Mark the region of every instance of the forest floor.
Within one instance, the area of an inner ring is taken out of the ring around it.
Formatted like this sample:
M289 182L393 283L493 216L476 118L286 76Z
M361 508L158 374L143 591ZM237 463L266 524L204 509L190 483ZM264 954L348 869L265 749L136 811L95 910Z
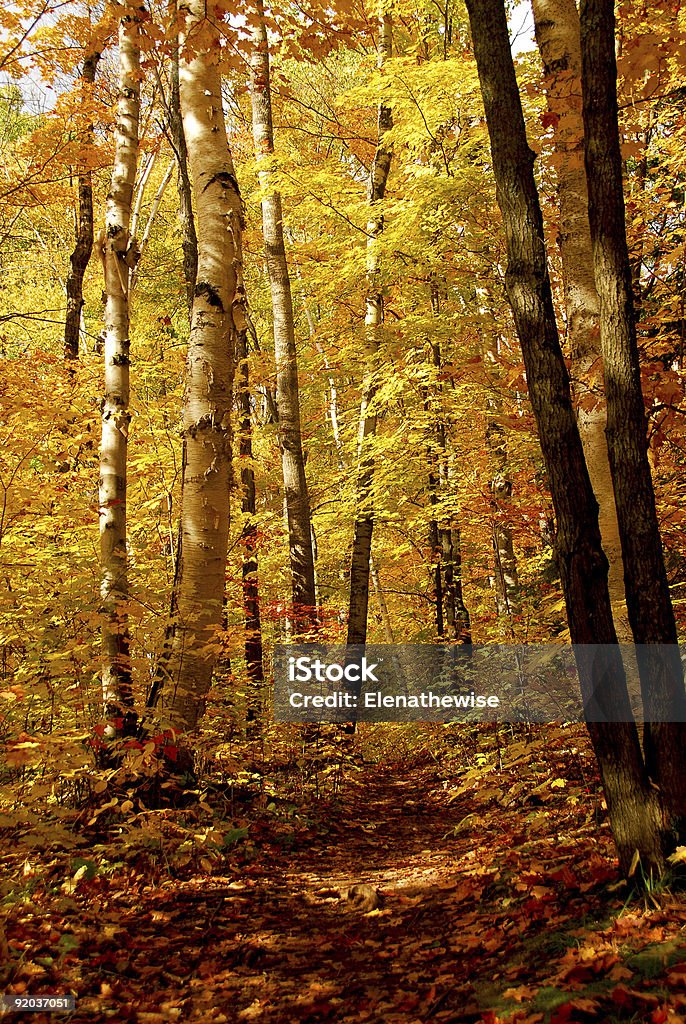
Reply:
M686 1020L686 900L668 887L637 898L620 882L589 748L581 729L555 730L484 752L406 753L394 762L349 763L325 795L240 797L238 791L210 787L191 808L157 812L110 808L86 819L16 823L6 829L1 860L8 960L1 989L10 994L74 993L77 1010L67 1015L30 1014L33 1021L240 1022L259 1024L339 1022L346 1024L450 1024L473 1022L674 1022Z

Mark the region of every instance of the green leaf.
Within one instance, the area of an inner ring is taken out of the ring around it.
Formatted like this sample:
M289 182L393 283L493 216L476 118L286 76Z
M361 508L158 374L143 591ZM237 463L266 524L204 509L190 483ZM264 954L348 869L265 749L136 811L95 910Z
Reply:
M245 827L241 828L235 828L228 830L224 837L223 846L228 847L235 844L246 837L249 831L249 827Z
M75 858L72 862L74 869L79 872L79 878L88 881L92 880L98 874L98 867L94 862L81 858Z

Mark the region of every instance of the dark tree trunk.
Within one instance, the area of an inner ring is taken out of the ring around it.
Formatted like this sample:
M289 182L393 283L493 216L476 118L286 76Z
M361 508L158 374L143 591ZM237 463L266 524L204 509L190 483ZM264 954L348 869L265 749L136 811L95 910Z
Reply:
M621 543L629 623L637 645L671 645L659 653L637 648L645 714L644 749L649 774L659 786L669 819L683 837L686 821L686 699L677 642L677 633L666 574L647 448L647 430L636 335L631 272L626 236L616 84L614 8L612 0L582 0L581 11L582 82L586 164L596 287L600 301L600 329L607 402L607 440Z
M363 397L361 411L364 418L364 426L360 433L361 442L356 489L356 514L353 536L350 572L350 592L348 614L347 645L362 645L366 643L367 634L371 553L374 520L372 504L372 492L375 466L373 456L363 448L364 443L375 436L376 428L376 417L366 413L366 408L374 393L371 389L369 394Z
M500 382L494 378L498 365L498 337L493 331L488 331L484 341L484 362L486 370L493 378L486 403L486 444L490 457L491 484L492 538L497 613L499 617L507 622L509 635L514 636L514 618L521 614L521 599L512 527L508 521L508 513L512 498L512 482L509 470L506 435L501 421L502 413L502 401L498 388Z
M245 635L244 649L249 688L247 712L247 721L255 727L259 725L262 715L262 704L264 681L262 640L258 580L258 556L257 551L258 533L254 518L256 511L256 492L253 462L251 408L246 338L247 330L242 330L237 335L237 383L239 414L239 456L241 465L242 511L248 518L242 530L241 543L243 552L242 563L242 580Z
M471 625L469 613L464 602L462 580L461 535L458 525L453 522L452 526L441 528L440 533L442 566L444 578L444 594L445 616L448 634L451 639L463 644L471 644Z
M78 359L81 315L84 303L83 296L83 279L92 253L94 237L92 177L90 169L84 168L78 174L78 204L75 246L70 258L70 266L66 282L67 302L64 341L64 359L74 360ZM84 91L93 87L98 63L101 55L97 52L92 52L85 58L81 74ZM87 141L92 141L92 125L86 134Z
M593 495L570 393L569 380L558 336L545 250L542 217L533 171L534 154L528 146L522 108L513 65L503 0L466 0L489 132L498 200L504 224L508 258L506 287L523 353L529 390L557 519L557 552L572 641L576 645L616 645L607 580L608 562L602 550L598 521L598 507ZM628 698L619 647L603 648L607 655L600 697L614 713L626 718L625 723L587 723L605 790L611 823L622 869L627 871L637 850L646 871L661 871L664 865L660 810L654 790L650 787ZM584 698L592 697L597 679L588 647L581 650L578 663Z
M188 167L188 154L180 107L179 68L179 59L178 46L175 46L172 58L171 85L168 113L169 128L178 166L177 185L179 200L179 213L182 229L183 268L189 314L192 309L198 262L198 247L192 203L192 190Z
M393 126L392 110L381 101L378 107L377 123L378 127L377 146L368 181L368 201L371 213L367 226L368 242L367 276L368 290L366 299L365 334L369 365L361 400L359 439L359 460L356 493L356 510L351 560L347 644L362 645L366 643L368 614L371 553L374 519L373 500L374 458L369 446L376 434L377 416L368 411L376 393L379 349L379 333L383 323L383 297L378 288L378 260L373 241L383 230L383 217L379 206L384 198L392 157L392 151L386 136ZM392 51L392 22L390 13L380 18L379 29L378 65L381 69Z
M543 64L548 110L555 122L554 138L559 216L558 240L566 316L566 339L579 427L590 477L599 506L599 523L604 550L609 560L609 585L615 625L620 642L629 643L633 640L626 611L621 547L605 432L607 419L604 391L598 386L597 369L600 364L599 302L594 279L592 246L588 212L588 193L583 159L584 137L581 104L581 69L580 24L576 0L533 0L532 6L537 40Z
M429 527L429 543L431 562L431 573L433 584L435 611L436 633L438 637L443 637L445 633L443 610L442 562L442 552L437 513L439 480L436 454L431 444L428 449L428 457L429 463L428 480L429 500L432 511L432 515ZM425 403L425 409L429 412L430 406L428 399Z
M462 565L461 532L457 520L440 515L432 521L430 527L430 542L435 583L437 632L439 636L447 634L450 639L465 644L471 644L471 625L469 613L464 601L462 581ZM455 482L450 480L448 453L448 441L443 413L439 406L431 426L433 440L429 450L430 465L429 478L430 503L434 506L439 505L440 493L451 493L455 498ZM433 367L440 373L442 365L440 344L436 341L430 341ZM438 289L433 281L431 300L433 315L440 316L440 302ZM427 389L425 400L425 411L430 412L433 406ZM434 400L440 403L440 384Z

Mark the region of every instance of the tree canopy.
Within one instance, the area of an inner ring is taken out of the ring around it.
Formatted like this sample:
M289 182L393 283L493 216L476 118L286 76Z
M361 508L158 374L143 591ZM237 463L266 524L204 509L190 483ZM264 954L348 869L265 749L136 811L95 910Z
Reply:
M386 765L399 742L448 758L452 742L478 745L490 727L290 725L274 723L271 688L277 644L570 645L608 648L604 699L627 709L622 722L592 723L573 742L593 754L615 848L602 855L644 890L678 863L686 841L686 698L678 645L686 626L684 279L686 274L684 81L686 20L679 2L533 0L528 38L512 40L512 4L499 0L345 0L239 4L226 0L19 0L0 11L0 732L4 751L2 819L24 836L24 806L69 829L133 828L132 818L195 804L215 822L189 857L211 872L210 829L226 818L222 843L241 845L248 820L280 771L308 774L324 792L342 794L366 750ZM618 643L665 648L664 660L637 653L645 725L633 718ZM522 737L514 726L494 731L496 747L530 743L527 765L541 771L533 726ZM222 815L206 794L219 778L233 805ZM583 651L576 659L585 698L595 683ZM555 759L565 764L564 726L550 726ZM442 1016L429 1000L404 1012ZM235 811L243 790L252 810Z

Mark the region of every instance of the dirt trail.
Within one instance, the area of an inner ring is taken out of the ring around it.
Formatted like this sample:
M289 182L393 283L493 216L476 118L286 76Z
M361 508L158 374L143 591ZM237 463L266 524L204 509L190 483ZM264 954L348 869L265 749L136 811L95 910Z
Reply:
M436 773L414 771L410 785L390 770L377 769L358 786L354 805L346 807L345 818L331 822L331 834L293 852L290 863L276 866L279 880L256 884L253 891L258 900L254 930L241 924L231 938L241 952L227 974L232 987L241 978L240 1006L220 1007L226 1019L266 1022L370 1021L477 1020L481 1016L450 947L455 945L455 895L465 877L460 870L458 842L445 835L466 817L458 801L449 806L446 794L438 791ZM380 894L380 907L366 914L345 898L349 885L367 883ZM471 877L460 900L468 904L476 891ZM193 999L194 1013L201 1012L200 1001Z
M403 768L369 767L345 790L343 807L319 809L316 827L294 825L286 845L255 826L255 842L249 856L236 847L222 873L147 883L144 870L130 880L96 878L68 900L44 901L41 931L72 934L59 962L63 984L79 993L72 1022L125 1021L160 1024L165 1021L335 1024L493 1024L505 1010L528 1024L612 1019L605 1008L633 974L620 946L673 943L663 965L686 960L686 908L677 901L664 910L611 917L621 910L621 897L607 897L606 882L617 879L606 830L593 820L593 800L587 793L585 808L569 782L560 785L559 772L573 776L574 765L554 762L523 778L521 765L489 772L473 784L446 780L446 772L431 761ZM349 885L365 882L380 893L380 906L367 914L345 899ZM628 990L628 1009L655 1012L661 997ZM632 1018L675 1022L680 1016L638 1016Z

